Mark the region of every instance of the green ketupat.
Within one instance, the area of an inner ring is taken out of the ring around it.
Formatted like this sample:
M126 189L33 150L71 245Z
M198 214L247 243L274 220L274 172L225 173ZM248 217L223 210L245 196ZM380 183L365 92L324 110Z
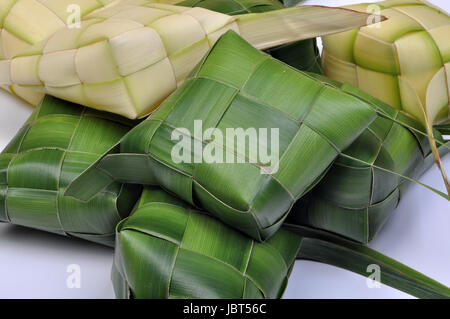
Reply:
M86 106L132 118L142 117L150 113L171 93L178 87L220 36L231 29L239 33L257 48L263 49L317 36L347 30L367 24L367 14L344 9L308 6L283 9L269 12L231 16L201 8L190 8L135 0L117 2L84 16L80 28L66 27L58 30L43 41L11 58L0 61L0 85L29 88Z
M115 183L97 195L90 201L85 203L63 195L67 185L80 173L88 167L121 138L132 127L126 119L92 110L47 96L0 155L0 221L30 227L64 235L77 237L112 246L114 242L114 230L117 223L129 214L139 195L139 187Z
M112 152L121 153L108 155L74 181L66 194L86 200L114 180L139 184L158 185L176 194L181 198L210 212L226 223L258 239L268 238L280 227L294 202L314 186L341 151L348 147L372 121L376 115L376 110L367 103L296 70L257 50L230 30L218 42L179 89L164 102L160 108L129 133ZM256 139L249 138L250 142L234 143L236 132L255 129ZM214 128L223 135L201 135ZM218 158L208 159L208 152L215 153ZM199 155L196 145L199 139L202 148ZM201 132L197 131L199 122L203 122ZM259 150L260 157L254 153L255 147ZM180 149L184 144L187 149Z
M335 35L324 37L323 67L325 75L335 80L352 84L395 108L400 109L414 116L425 125L428 135L433 136L432 124L448 121L450 105L449 101L450 87L448 78L450 74L450 18L448 14L424 1L416 0L391 0L379 2L375 5L365 4L350 6L348 8L365 12L378 6L381 10L381 14L389 19L375 27L365 27ZM430 145L443 176L448 192L450 192L450 186L440 160L434 140L430 137Z
M330 231L366 244L376 235L398 204L408 181L398 175L416 178L433 163L433 157L428 143L423 125L412 118L361 91L349 84L329 83L371 104L380 111L380 115L356 140L353 144L340 155L322 180L305 199L301 200L295 204L287 222L306 225ZM449 152L448 146L444 146L440 149L443 155ZM407 125L410 129L391 120L391 117ZM435 135L442 142L439 132L435 131ZM382 115L388 114L389 120ZM389 170L389 173L378 168ZM400 174L395 176L392 172Z
M117 226L116 250L112 276L117 298L247 298L252 299L281 297L287 284L287 280L300 246L300 236L282 229L269 240L263 243L259 243L202 212L193 209L187 204L158 189L149 188L145 190L132 215Z
M145 188L141 198L130 216L118 224L115 254L111 277L117 298L234 298L241 299L280 298L284 292L295 258L314 260L336 266L366 276L367 266L375 264L379 265L382 273L381 282L420 298L449 298L450 289L402 264L366 247L323 232L299 226L287 225L264 243L260 243L225 225L208 214L194 209L187 204L158 188Z

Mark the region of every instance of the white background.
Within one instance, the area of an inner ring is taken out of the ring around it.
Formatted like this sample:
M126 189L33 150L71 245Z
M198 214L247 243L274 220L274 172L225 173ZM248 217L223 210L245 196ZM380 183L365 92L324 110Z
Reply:
M41 232L12 225L0 224L0 298L113 298L114 294L110 280L110 270L112 263L112 249L84 241ZM387 223L370 246L379 251L422 272L450 287L450 206L447 201L417 185L413 185ZM284 298L409 298L410 296L386 286L379 288L368 288L364 277L330 266L308 261L296 261ZM0 120L0 150L4 147L22 125L33 109L5 92L0 91L0 108L2 116ZM67 267L72 264L81 266L81 288L67 289L66 281L68 276ZM421 178L422 182L444 191L438 170L434 166ZM318 4L335 6L361 2L348 0L336 1L325 0L319 1L309 0L304 4ZM446 0L436 0L431 2L450 12L450 3ZM443 159L447 172L450 172L450 156Z

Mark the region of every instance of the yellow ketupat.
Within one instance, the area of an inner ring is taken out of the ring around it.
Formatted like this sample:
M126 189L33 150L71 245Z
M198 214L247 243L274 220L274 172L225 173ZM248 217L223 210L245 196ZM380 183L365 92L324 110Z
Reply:
M45 40L0 62L0 84L13 87L15 91L32 89L90 107L119 114L129 118L137 118L149 114L179 85L221 35L231 29L239 33L256 47L262 49L294 41L351 29L367 24L368 15L350 10L311 6L285 9L263 13L230 16L201 8L190 8L156 3L146 0L124 0L115 2L84 16L80 28L61 27ZM23 31L25 37L32 37L32 32ZM88 1L69 0L76 3Z
M401 109L420 120L427 126L428 134L432 135L431 125L449 120L450 106L449 100L450 90L449 80L450 74L450 15L422 0L390 0L375 3L381 9L380 13L389 19L376 26L368 26L323 38L324 47L323 60L325 75L337 81L350 83L396 108ZM449 185L437 153L434 140L430 140L437 162L442 172L448 191L450 191ZM360 4L346 7L363 12L371 11L374 4Z

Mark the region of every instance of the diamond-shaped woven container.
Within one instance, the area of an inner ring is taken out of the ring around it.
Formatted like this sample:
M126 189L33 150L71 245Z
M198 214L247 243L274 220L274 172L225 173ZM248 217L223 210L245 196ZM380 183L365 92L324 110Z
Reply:
M425 128L420 123L363 92L349 84L337 84L342 90L372 104L382 112L372 124L357 138L355 142L338 157L322 181L318 184L307 198L296 203L289 217L289 222L312 226L316 228L327 230L366 244L374 237L400 202L407 180L391 172L412 178L416 178L434 162L430 149L425 136ZM408 126L406 127L382 116L383 113L396 120ZM448 152L448 146L442 146L440 150L442 155ZM443 143L439 133L435 132L435 136ZM419 130L421 134L411 129Z
M450 88L449 82L450 72L450 18L448 14L424 1L418 0L390 0L369 4L354 5L347 8L365 12L375 12L377 8L382 10L378 12L389 19L375 26L366 27L330 36L324 37L324 47L323 62L325 75L340 82L347 82L361 89L395 108L404 110L422 121L427 119L431 124L448 119L450 106L449 100Z
M129 4L121 3L89 14L81 23L81 28L64 28L51 34L47 40L9 60L0 61L1 69L8 68L10 72L0 72L5 76L12 75L9 81L22 86L33 86L35 90L41 90L58 97L83 105L133 118L148 114L165 98L177 88L177 83L185 78L192 68L207 52L215 40L229 28L237 27L233 17L199 8L191 8L154 4L147 0Z
M99 110L118 114L131 119L143 117L155 110L183 81L219 37L229 29L241 34L258 48L268 48L299 40L348 29L366 24L367 15L350 10L311 6L290 8L261 13L232 16L198 7L192 8L157 3L147 0L122 0L84 15L79 28L65 27L52 32L46 39L25 50L20 50L12 58L0 60L0 85L14 87L16 91L30 89ZM18 20L27 18L26 12L17 12ZM314 24L308 23L313 16L321 22ZM43 20L46 14L40 15L35 14ZM11 12L18 9L14 5ZM11 18L11 13L4 20Z
M39 229L60 234L78 237L113 246L115 226L120 220L128 215L139 195L139 187L114 183L100 193L87 203L62 195L71 181L99 158L131 128L131 124L120 117L88 109L47 96L21 129L0 155L0 221Z
M300 247L301 237L282 229L268 241L260 244L200 211L194 210L184 203L161 190L156 188L144 189L143 194L132 215L118 225L114 265L112 275L117 298L236 298L241 299L280 298L284 291L295 258Z
M120 154L108 155L71 185L68 195L86 199L114 179L124 182L158 185L176 194L186 201L210 212L223 221L258 239L268 238L279 228L294 202L310 189L321 177L340 152L351 144L375 117L375 110L369 104L294 69L255 49L233 32L229 31L217 43L182 86L162 104L159 109L129 133L120 143ZM194 144L196 120L202 122L203 132L210 128L216 128L226 136L227 129L255 130L266 129L267 137L261 135L260 140L230 145L233 137L226 139L214 137L203 140L203 147L216 147L223 156L212 162L196 162L194 148L190 149L191 161L180 162L171 156L179 141L171 134L183 136ZM271 170L258 159L252 163L249 151L257 145L274 159ZM271 140L278 142L278 147L272 144ZM278 137L272 132L278 130Z

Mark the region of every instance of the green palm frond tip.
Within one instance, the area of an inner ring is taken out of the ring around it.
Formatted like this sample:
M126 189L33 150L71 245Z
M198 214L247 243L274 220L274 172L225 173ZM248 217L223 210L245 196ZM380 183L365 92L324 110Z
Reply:
M117 298L236 298L241 299L280 298L284 292L289 274L301 243L300 237L288 231L281 230L269 240L263 243L259 243L200 211L193 210L187 205L156 188L147 188L132 215L120 223L117 228L116 254L112 273L112 277Z

